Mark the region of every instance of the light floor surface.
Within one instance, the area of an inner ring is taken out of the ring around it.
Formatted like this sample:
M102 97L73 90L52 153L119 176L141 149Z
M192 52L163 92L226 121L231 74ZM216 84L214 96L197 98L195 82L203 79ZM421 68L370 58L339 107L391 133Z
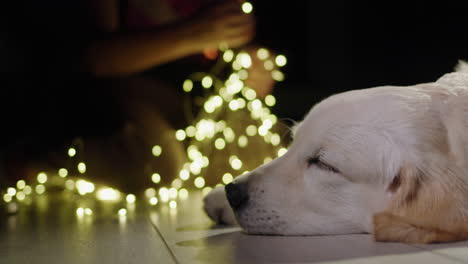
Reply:
M37 197L28 205L21 205L17 215L1 215L0 226L0 263L11 264L22 263L100 263L159 263L185 263L189 264L202 263L218 263L222 264L237 263L366 263L468 263L468 242L430 245L410 245L398 243L381 243L373 241L372 236L364 234L329 236L299 236L291 237L246 235L237 227L215 226L202 211L201 193L191 191L187 200L178 200L177 209L171 209L164 202L152 207L140 201L133 207L127 207L127 216L118 216L117 211L127 205L90 201L82 201L71 194L48 194ZM76 207L91 207L94 212L90 215L77 216Z

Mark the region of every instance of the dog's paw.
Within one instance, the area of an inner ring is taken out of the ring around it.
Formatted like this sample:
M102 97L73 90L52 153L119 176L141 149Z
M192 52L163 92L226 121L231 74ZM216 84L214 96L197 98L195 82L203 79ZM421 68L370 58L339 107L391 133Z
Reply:
M227 200L225 192L224 186L220 186L213 189L210 193L205 196L203 201L204 203L204 210L209 217L218 224L222 224L233 225L237 224L234 213Z

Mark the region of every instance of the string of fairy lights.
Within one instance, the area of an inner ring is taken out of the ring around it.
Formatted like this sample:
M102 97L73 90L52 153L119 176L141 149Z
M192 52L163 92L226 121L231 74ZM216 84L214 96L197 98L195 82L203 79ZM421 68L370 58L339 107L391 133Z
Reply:
M126 217L128 208L135 204L140 198L152 207L162 203L172 209L177 209L178 201L188 199L191 189L200 189L205 196L215 186L230 183L236 175L242 174L285 153L287 149L282 146L281 136L274 130L279 120L269 109L276 104L276 98L270 94L261 99L257 97L256 91L243 82L248 79L249 69L252 65L251 53L242 50L236 51L222 46L216 69L208 73L194 73L182 83L183 92L189 93L198 88L205 92L203 104L195 120L186 128L175 131L175 139L186 144L187 162L170 184L162 186L163 175L157 172L151 174L150 179L153 186L148 188L139 196L129 193L124 193L114 188L97 185L85 177L87 170L85 159L82 155L83 143L79 140L74 141L66 153L72 165L60 168L54 173L39 172L34 182L17 181L15 186L11 186L2 192L2 199L9 213L15 213L21 203L30 203L34 197L42 195L49 189L60 188L81 197L126 204L115 211L121 217ZM283 55L273 55L267 48L258 48L253 55L263 63L264 69L271 73L271 77L278 82L284 81L284 75L279 69L287 64L287 58ZM250 159L241 159L249 148L263 149L261 160L249 163ZM84 217L93 214L93 210L88 206L79 206L76 210L77 217ZM154 145L150 151L156 160L165 154L161 145ZM211 168L218 168L215 184L207 184L207 175L212 175ZM241 9L246 13L251 13L253 9L252 3L244 2ZM226 79L219 76L219 65L223 65L228 73ZM241 123L237 122L239 117L245 117Z

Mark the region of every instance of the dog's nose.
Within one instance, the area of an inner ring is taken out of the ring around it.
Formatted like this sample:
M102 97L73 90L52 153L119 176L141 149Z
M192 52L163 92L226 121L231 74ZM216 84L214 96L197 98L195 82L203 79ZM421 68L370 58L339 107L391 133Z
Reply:
M233 209L237 209L239 208L247 202L249 198L248 193L247 187L247 183L242 182L240 183L232 183L228 184L225 188L227 197L229 203Z

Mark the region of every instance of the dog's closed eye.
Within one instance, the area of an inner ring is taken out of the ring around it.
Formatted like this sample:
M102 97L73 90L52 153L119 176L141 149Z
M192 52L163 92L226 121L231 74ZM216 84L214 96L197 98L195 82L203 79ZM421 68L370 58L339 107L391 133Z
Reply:
M335 168L332 166L328 165L328 164L323 162L320 158L320 156L314 156L316 157L312 157L307 160L307 167L316 166L321 169L327 170L331 171L335 173L339 173L339 171Z

